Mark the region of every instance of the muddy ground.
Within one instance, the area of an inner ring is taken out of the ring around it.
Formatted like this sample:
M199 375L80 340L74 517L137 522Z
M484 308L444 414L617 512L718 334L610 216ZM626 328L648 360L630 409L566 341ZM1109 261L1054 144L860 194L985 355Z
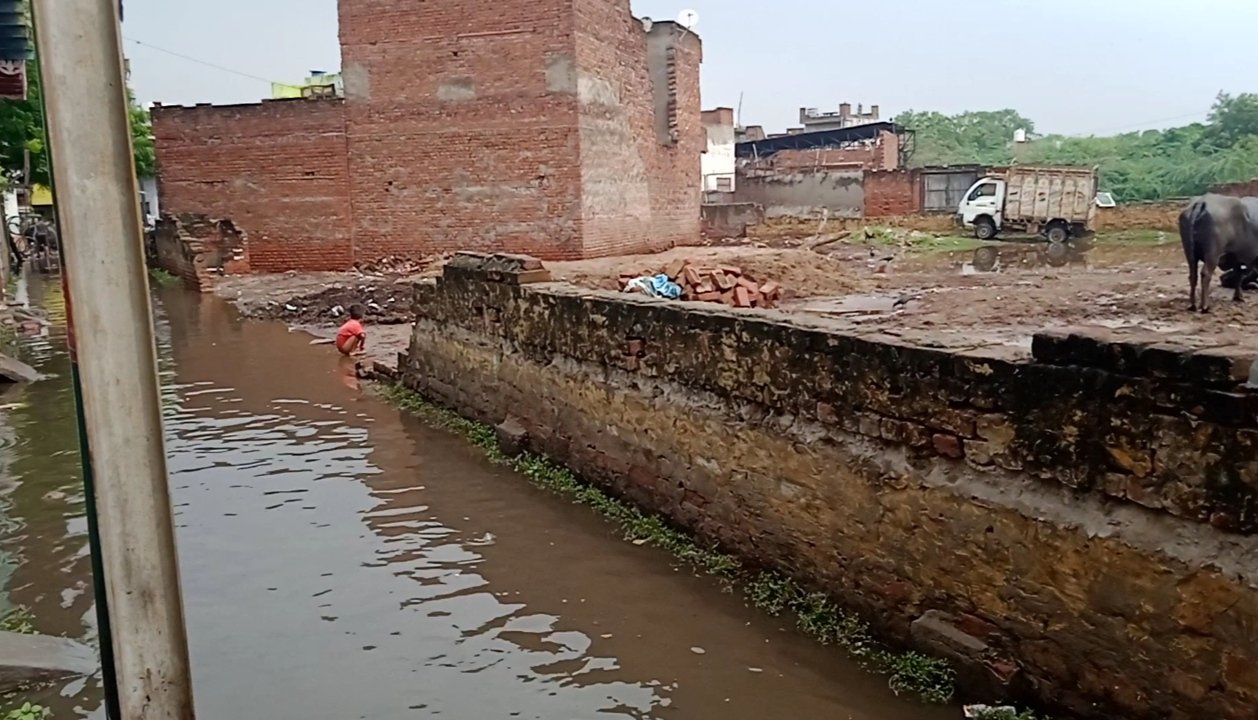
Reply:
M360 302L366 310L368 337L365 360L395 365L397 353L405 350L409 343L412 315L410 310L411 284L428 274L439 273L439 266L417 274L367 274L356 272L291 273L224 277L215 287L216 294L232 302L247 317L280 320L296 329L308 332L319 342L333 338L336 330L347 318L348 307Z
M1229 291L1216 286L1213 311L1205 316L1188 312L1186 270L1177 237L1152 231L1099 236L1093 249L1064 267L1050 267L1036 259L1033 244L1001 244L1002 266L994 272L975 272L970 264L976 242L969 239L921 233L892 233L862 230L810 250L822 237L785 237L676 248L665 253L547 264L557 281L615 291L620 273L655 272L676 257L702 264L736 265L758 281L776 280L786 287L781 311L807 314L859 330L896 336L913 343L956 348L995 348L1014 356L1029 353L1031 335L1042 328L1080 326L1105 327L1120 334L1199 345L1234 344L1258 349L1258 293L1247 303L1232 303ZM325 331L341 321L335 310L355 301L373 304L368 316L379 339L372 354L392 355L405 347L409 326L407 285L419 277L323 273L312 275L255 276L227 279L217 290L251 315L285 320L291 324ZM423 275L440 272L433 265Z

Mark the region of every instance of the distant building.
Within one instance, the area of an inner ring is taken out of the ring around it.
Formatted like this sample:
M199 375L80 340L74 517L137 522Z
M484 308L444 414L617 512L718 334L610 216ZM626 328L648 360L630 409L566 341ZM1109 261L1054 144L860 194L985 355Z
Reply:
M737 143L748 142L752 142L766 139L767 135L763 127L759 125L751 126L737 126L735 129L735 138Z
M704 192L733 192L735 188L735 147L736 137L733 108L717 108L701 112L701 120L706 134L707 144L701 159L701 169Z
M802 127L789 129L788 134L795 134L805 132L814 132L841 129L877 122L880 120L879 105L871 105L867 113L862 105L858 104L855 113L853 113L851 103L841 103L837 112L820 112L814 108L800 108L799 116Z
M280 83L272 83L271 99L286 99L317 96L343 96L343 81L340 73L329 73L313 69L303 83L295 85Z
M842 128L771 135L764 139L739 142L735 147L740 185L745 176L760 173L830 170L896 170L906 163L913 136L912 132L894 123L881 121L874 123L862 123Z

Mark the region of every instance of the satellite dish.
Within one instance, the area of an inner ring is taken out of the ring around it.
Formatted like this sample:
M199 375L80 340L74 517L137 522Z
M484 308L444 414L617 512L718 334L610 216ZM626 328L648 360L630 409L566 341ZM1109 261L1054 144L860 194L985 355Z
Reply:
M688 30L693 30L697 25L699 20L699 16L697 12L693 10L687 9L680 12L677 21L681 26Z
M654 24L654 22L651 18L647 17L643 17L640 21L645 32L650 32Z

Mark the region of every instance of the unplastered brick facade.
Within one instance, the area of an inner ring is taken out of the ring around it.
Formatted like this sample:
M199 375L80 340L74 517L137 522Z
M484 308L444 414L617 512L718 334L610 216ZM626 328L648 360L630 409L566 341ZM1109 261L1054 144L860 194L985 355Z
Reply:
M344 105L339 99L306 101L298 99L229 106L153 107L153 124L159 162L161 207L171 216L189 213L230 219L249 234L251 268L262 271L279 271L297 267L310 270L344 269L352 263L350 211Z
M339 12L345 100L275 101L230 108L157 107L154 120L164 210L230 216L251 234L253 267L264 270L341 268L389 255L418 256L461 249L527 252L548 259L568 259L661 249L699 236L700 158L704 146L699 97L699 38L675 23L656 23L648 30L631 15L628 0L505 0L495 3L340 0Z

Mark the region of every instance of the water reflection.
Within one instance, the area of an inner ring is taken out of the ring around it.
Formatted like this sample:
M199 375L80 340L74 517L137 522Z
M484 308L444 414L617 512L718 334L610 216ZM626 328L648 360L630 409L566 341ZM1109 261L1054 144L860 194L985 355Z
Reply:
M861 720L932 720L953 714L903 703L833 653L746 609L738 599L676 568L656 552L623 543L587 509L560 503L486 461L461 441L420 425L343 383L336 356L277 325L242 321L219 302L179 292L162 293L156 316L169 460L199 718L480 718L691 718L840 717ZM39 382L26 390L28 406L0 416L0 440L19 448L0 474L14 527L2 547L15 558L8 593L40 614L42 630L90 637L91 598L68 381ZM91 683L55 689L50 696L59 719L85 713L99 705L99 689ZM67 372L54 334L30 347L45 371Z
M4 584L3 609L19 605L30 608L39 632L81 638L95 645L95 621L77 429L64 332L65 306L59 284L20 278L17 297L47 311L51 323L40 331L20 337L20 357L49 377L45 380L0 394L0 461L0 515L2 519L0 579ZM98 677L31 694L32 698L54 709L57 718L83 716L100 706Z

